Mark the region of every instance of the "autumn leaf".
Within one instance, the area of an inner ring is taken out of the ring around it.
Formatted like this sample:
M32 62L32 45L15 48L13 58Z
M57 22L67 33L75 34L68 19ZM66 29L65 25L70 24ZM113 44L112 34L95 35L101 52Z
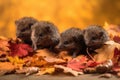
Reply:
M3 37L0 36L0 56L4 55L8 55L9 48L7 47L9 47L8 40L7 38Z
M113 41L108 41L104 44L107 44L105 45L100 49L99 49L95 51L99 54L95 55L96 58L94 59L98 62L104 62L110 59L112 60L113 64L113 69L112 70L116 72L116 73L120 71L120 44ZM110 71L108 67L108 65L106 68L106 64L102 64L96 68L98 69L96 70L99 70L99 72L105 72L109 70Z
M61 51L58 56L58 58L60 58L64 60L68 61L72 60L72 56L68 55L68 52L64 51Z
M10 47L9 47L11 51L10 54L10 56L14 56L23 57L29 55L30 52L33 52L33 50L28 44L20 43L10 43Z
M66 67L62 65L55 65L55 68L60 69L62 69L64 73L70 73L75 76L81 75L84 74L84 73L80 71L81 72L77 71L76 71L68 67Z
M42 49L44 50L39 50L36 52L37 53L33 55L31 60L28 62L32 63L29 65L33 66L37 66L41 67L42 66L46 66L53 65L54 67L54 64L66 64L67 63L66 60L60 59L62 58L57 58L57 57L53 55L55 54L51 52L46 49Z
M116 48L115 48L113 62L114 60L114 65L112 70L116 72L117 74L117 76L119 76L120 70L120 50L119 50Z
M115 63L116 58L114 58L114 53L117 54L115 53L116 47L119 51L120 49L120 44L117 43L113 41L107 41L104 46L99 49L95 50L97 53L94 57L94 58L96 62L100 62L100 63L108 60L111 59L113 60L114 59L113 63L114 61Z
M19 58L18 56L13 57L9 56L7 56L8 60L16 67L14 68L22 68L24 64L24 60Z
M29 65L34 66L43 67L43 66L47 67L45 66L51 66L49 65L54 66L54 64L64 64L68 63L64 60L57 58L50 57L46 57L34 55L31 61L28 62L32 63Z
M47 74L51 74L55 72L55 68L53 67L49 67L45 68L41 68L40 71L35 75L42 75Z
M67 67L71 68L72 69L77 71L81 71L82 69L86 68L86 64L88 59L84 56L83 55L80 59L74 58L76 59L73 59L67 63Z
M3 74L9 73L13 71L14 71L15 67L12 63L8 62L0 62L0 75L5 75Z
M92 60L88 60L87 64L85 64L89 67L94 67L100 64L100 63L97 62Z
M33 57L29 62L31 67L32 66L41 67L45 65L48 65L47 61L44 60L44 57L40 56L35 56L37 55L33 56Z
M79 56L75 58L74 58L70 61L67 63L67 67L71 68L72 69L77 71L81 71L85 69L86 68L90 67L94 67L98 65L99 64L101 64L97 62L89 59L85 56L81 55L82 56Z
M16 70L16 73L20 74L25 73L26 75L27 76L31 74L36 73L40 70L39 69L38 67L24 67L21 69Z
M56 54L52 52L47 49L39 49L41 50L37 50L36 53L37 56L50 57L55 57L54 54Z
M68 63L66 61L61 59L57 58L46 57L43 59L49 63L61 64Z
M114 36L113 39L114 41L120 44L120 36Z
M120 26L118 25L110 24L105 25L104 27L108 33L111 39L114 40L115 35L116 36L120 37L120 32L119 34L120 30Z
M22 58L21 60L18 56L12 57L9 56L7 57L10 62L14 64L23 64L24 62Z

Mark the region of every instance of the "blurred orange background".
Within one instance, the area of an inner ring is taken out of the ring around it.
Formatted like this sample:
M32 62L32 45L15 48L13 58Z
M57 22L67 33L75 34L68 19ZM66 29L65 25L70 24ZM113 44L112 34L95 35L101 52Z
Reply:
M30 16L35 18L39 20L45 20L53 22L56 26L57 25L60 31L61 32L73 26L78 27L82 29L89 25L95 24L104 25L105 20L106 21L109 23L115 24L119 24L120 20L120 0L0 0L0 36L11 37L15 37L16 29L14 22L18 19L25 16Z

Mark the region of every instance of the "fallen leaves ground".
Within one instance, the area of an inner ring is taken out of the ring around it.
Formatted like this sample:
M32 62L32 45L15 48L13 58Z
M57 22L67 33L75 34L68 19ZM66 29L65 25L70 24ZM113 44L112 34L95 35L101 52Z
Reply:
M74 76L77 76L88 73L107 73L118 74L116 75L120 76L120 39L118 31L118 27L117 26L117 32L114 28L112 24L112 28L106 28L108 32L109 32L111 37L111 41L106 42L102 48L96 50L97 54L89 56L90 55L80 55L75 58L73 58L64 51L61 52L57 54L49 51L50 50L44 49L43 49L35 51L27 44L21 42L21 40L17 39L10 39L2 37L0 37L0 75L4 75L7 73L25 74L27 76L31 74L39 75L49 74L53 74L57 72L62 73L68 73ZM108 74L103 74L102 76L110 77L112 75ZM111 31L115 33L111 34ZM92 56L93 58L90 57Z

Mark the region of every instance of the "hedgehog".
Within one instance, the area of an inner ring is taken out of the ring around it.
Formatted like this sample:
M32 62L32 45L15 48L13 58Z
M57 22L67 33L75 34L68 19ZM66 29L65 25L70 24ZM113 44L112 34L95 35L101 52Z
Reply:
M78 28L73 27L71 28L70 28L61 33L60 37L61 36L60 42L57 46L57 48L61 51L67 51L70 56L71 54L73 58L82 53L83 54L85 54L86 46L84 40L83 34L82 30Z
M39 22L37 20L32 17L22 17L24 18L20 18L20 19L15 21L16 29L16 34L17 38L20 38L23 42L27 44L32 45L31 34L31 26L37 22Z
M57 26L55 26L52 22L44 21L40 21L36 23L32 26L31 30L32 28L32 31L31 38L34 50L41 49L45 48L51 50L49 51L54 51L55 50L55 46L59 43L60 39L60 34L58 29Z
M90 26L89 26L85 29L83 31L85 43L89 51L92 51L95 52L93 51L102 47L106 41L110 40L110 39L106 30L100 26L98 25L92 25Z

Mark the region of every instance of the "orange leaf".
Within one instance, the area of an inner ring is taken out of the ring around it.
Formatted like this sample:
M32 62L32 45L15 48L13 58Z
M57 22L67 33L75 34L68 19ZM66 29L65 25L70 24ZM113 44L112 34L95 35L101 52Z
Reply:
M0 75L4 75L5 73L9 73L13 71L15 68L15 67L12 63L8 62L0 62Z
M8 49L9 44L8 43L8 39L3 37L0 37L0 56L4 55L8 55L9 47Z

